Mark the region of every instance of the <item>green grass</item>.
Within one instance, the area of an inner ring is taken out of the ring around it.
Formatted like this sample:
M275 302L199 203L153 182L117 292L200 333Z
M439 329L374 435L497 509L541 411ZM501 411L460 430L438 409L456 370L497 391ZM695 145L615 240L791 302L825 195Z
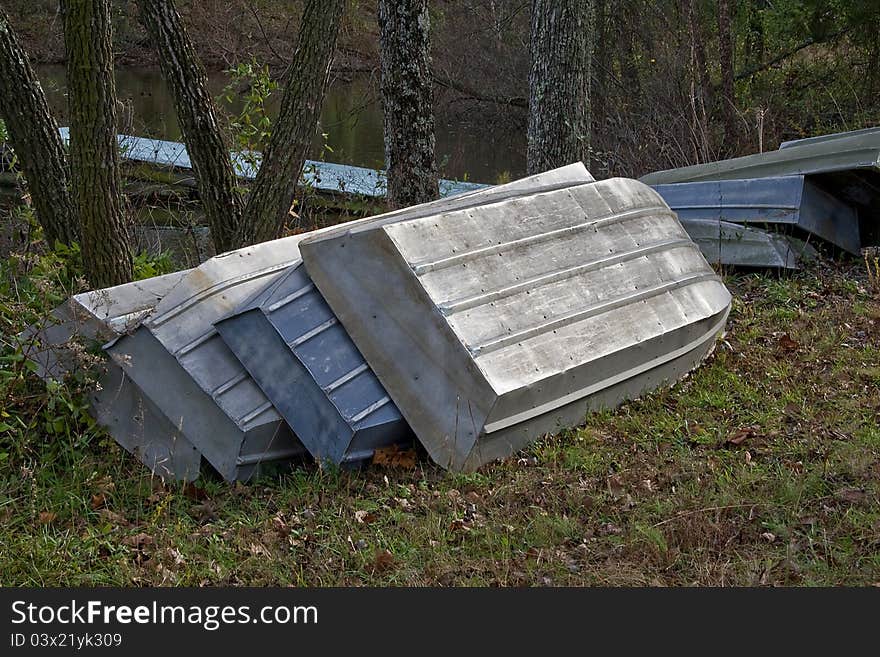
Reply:
M5 338L0 369L0 585L816 585L880 583L880 392L880 302L859 263L824 265L794 276L739 275L726 279L736 298L727 333L708 361L685 381L617 409L591 415L584 426L542 439L527 451L468 475L447 474L422 455L414 469L371 468L353 472L327 471L306 463L283 475L233 486L208 477L195 487L160 483L90 422L80 399L88 380L48 388L31 374ZM2 290L4 337L12 334L63 297L53 276L23 275L6 267Z

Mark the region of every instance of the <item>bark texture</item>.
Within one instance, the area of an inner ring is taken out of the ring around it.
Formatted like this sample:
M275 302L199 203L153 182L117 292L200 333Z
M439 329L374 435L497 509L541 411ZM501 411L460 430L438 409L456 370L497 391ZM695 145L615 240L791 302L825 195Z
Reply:
M24 51L21 46L4 10L0 7L0 115L5 120L10 140L27 183L33 206L47 239L54 244L55 240L68 244L78 240L78 228L69 192L69 171L57 124L50 110L40 83Z
M428 0L379 0L377 15L380 32L381 97L384 116L384 144L387 173L387 199L392 208L404 207L436 199L439 193L435 151L435 136L432 76L430 66Z
M249 244L276 238L282 233L294 200L295 190L320 116L337 40L345 0L306 0L295 52L290 67L278 117L276 121L258 173L247 200L238 243Z
M219 125L216 108L207 86L207 75L200 62L173 0L137 0L143 23L159 55L160 68L174 100L176 112L196 177L200 195L216 251L220 253L237 248L243 205L243 199L239 191L228 148Z
M61 5L64 21L65 45L67 56L67 81L70 118L70 157L73 201L80 220L83 259L89 282L96 287L106 287L131 281L133 274L132 260L127 228L123 217L116 122L116 97L112 63L112 42L109 0L62 0Z
M590 120L589 87L592 49L593 11L593 0L532 0L531 30L530 35L531 58L527 163L528 172L532 174L579 161L589 164Z

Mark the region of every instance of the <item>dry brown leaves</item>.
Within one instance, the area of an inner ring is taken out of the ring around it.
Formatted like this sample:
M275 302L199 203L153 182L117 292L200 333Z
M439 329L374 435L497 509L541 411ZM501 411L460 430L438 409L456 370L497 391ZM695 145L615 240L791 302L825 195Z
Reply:
M372 464L392 468L411 469L415 469L416 465L416 453L414 449L402 449L397 445L392 445L387 447L377 448L374 452L372 460Z

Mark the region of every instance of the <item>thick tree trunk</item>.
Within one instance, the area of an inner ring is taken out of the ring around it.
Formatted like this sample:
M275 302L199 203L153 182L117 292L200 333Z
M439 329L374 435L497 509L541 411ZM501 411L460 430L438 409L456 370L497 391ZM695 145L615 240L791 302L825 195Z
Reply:
M78 227L69 193L69 173L63 146L55 119L51 113L41 86L16 36L4 10L0 7L0 114L6 122L10 141L27 182L29 193L39 221L48 240L53 243L57 240L69 244L78 240Z
M733 41L731 28L732 12L730 0L718 0L719 51L719 56L721 79L721 109L725 139L725 148L729 153L736 150L738 141L737 132L734 80Z
M589 162L590 118L589 84L590 76L592 33L592 0L532 0L531 32L530 36L531 56L527 167L530 175L577 161Z
M70 118L70 154L72 187L75 209L80 218L83 260L89 281L94 287L106 287L131 281L133 269L127 229L122 212L121 187L116 122L116 97L112 63L112 43L109 0L62 0L67 66L67 81Z
M238 243L249 244L275 238L280 235L290 214L298 181L319 119L334 53L345 0L306 0L295 53L288 74L288 78L277 119L259 171L248 198Z
M404 207L433 200L438 197L438 182L435 155L435 139L432 78L430 68L428 0L379 0L377 15L380 32L381 93L384 118L384 141L387 172L387 199L392 208Z
M172 0L137 0L142 20L159 55L160 68L174 100L176 112L196 176L199 192L217 253L237 248L243 204L243 199L238 189L228 147L221 132L214 103L207 87L207 77Z

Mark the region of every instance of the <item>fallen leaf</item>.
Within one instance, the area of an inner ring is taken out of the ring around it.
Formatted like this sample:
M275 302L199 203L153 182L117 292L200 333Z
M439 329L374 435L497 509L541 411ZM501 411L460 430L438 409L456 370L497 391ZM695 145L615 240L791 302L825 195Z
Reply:
M53 523L57 517L57 513L47 511L39 512L38 520L39 524L46 525Z
M98 493L91 496L91 507L93 510L97 510L104 506L106 502L105 497L103 493Z
M377 519L377 515L373 512L369 512L364 510L359 510L354 513L356 521L360 524L368 524L373 522Z
M786 333L781 336L778 341L778 344L781 349L786 352L794 352L800 349L800 344L791 338L789 334Z
M253 556L262 556L267 557L271 556L269 551L264 545L257 543L251 543L249 546L249 550Z
M607 483L609 491L613 497L618 498L624 493L624 485L623 481L619 475L613 475L607 478Z
M373 564L373 570L376 572L384 572L393 568L395 562L393 554L387 550L380 550L375 553Z
M464 519L454 519L450 524L449 529L453 532L467 532L471 530L465 523Z
M414 449L401 450L398 445L390 445L392 446L378 448L374 451L372 459L373 464L392 468L413 469L416 467L416 453Z
M740 429L728 436L724 442L724 446L737 446L741 445L755 435L755 430L751 427L746 427Z

